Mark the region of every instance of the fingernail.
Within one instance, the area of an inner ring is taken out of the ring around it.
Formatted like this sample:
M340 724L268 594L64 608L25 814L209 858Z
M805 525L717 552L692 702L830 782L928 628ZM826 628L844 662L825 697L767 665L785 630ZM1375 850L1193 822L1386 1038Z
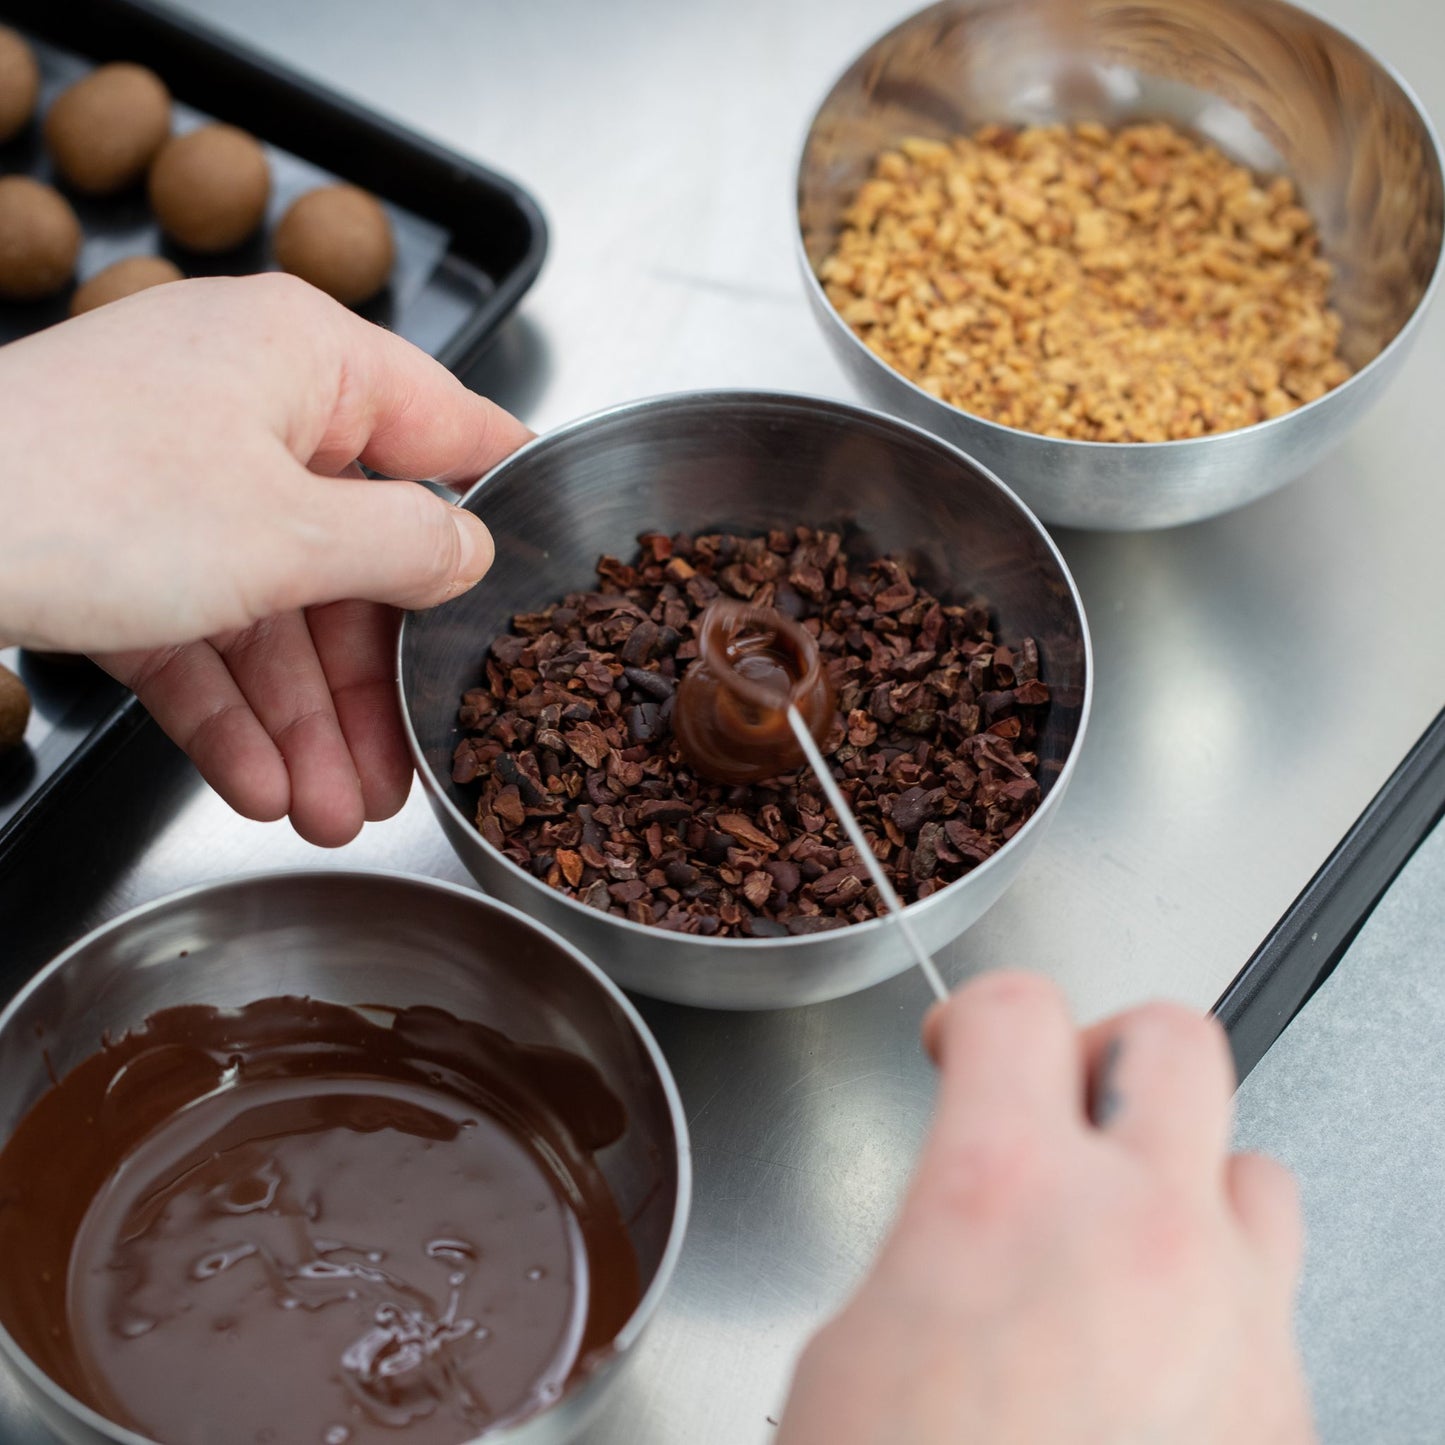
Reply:
M942 1002L935 1002L929 1008L924 1017L921 1028L921 1033L923 1045L933 1063L937 1066L943 1013L947 1005Z
M453 523L457 530L460 546L458 563L454 583L454 590L460 591L471 587L482 578L489 569L494 558L494 544L490 533L481 520L465 508L453 507L452 512Z
M1092 1123L1099 1128L1107 1127L1117 1116L1122 1109L1123 1097L1117 1086L1117 1075L1120 1056L1122 1052L1122 1039L1115 1037L1107 1044L1093 1080L1088 1103L1088 1115Z

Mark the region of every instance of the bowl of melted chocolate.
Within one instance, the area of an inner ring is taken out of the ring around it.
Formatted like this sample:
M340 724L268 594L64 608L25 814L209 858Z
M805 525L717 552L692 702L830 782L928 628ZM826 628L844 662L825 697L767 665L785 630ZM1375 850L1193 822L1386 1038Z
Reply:
M571 1441L586 1426L656 1307L679 1252L691 1188L686 1123L668 1068L644 1024L615 986L573 948L507 907L451 885L388 874L289 873L206 887L143 908L93 933L44 970L0 1016L0 1359L63 1441L136 1445L448 1445Z
M1003 482L951 445L907 423L831 400L767 393L701 391L630 404L560 427L506 459L462 499L493 531L497 558L482 587L403 622L398 676L415 758L435 812L462 861L485 888L566 935L626 988L689 1005L741 1009L793 1006L839 997L894 976L912 964L868 872L795 744L782 703L797 708L924 947L941 953L1004 894L1042 839L1066 792L1084 735L1092 687L1089 635L1078 591L1052 538Z

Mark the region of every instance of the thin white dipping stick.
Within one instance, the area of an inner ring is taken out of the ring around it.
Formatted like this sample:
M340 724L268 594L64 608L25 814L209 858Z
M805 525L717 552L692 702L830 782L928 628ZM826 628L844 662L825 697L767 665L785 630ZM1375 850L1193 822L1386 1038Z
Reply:
M790 726L829 803L840 821L887 909L889 918L896 922L912 952L916 962L939 1001L948 999L948 991L932 960L921 945L904 913L903 906L844 797L807 725L795 706L790 705L788 711Z

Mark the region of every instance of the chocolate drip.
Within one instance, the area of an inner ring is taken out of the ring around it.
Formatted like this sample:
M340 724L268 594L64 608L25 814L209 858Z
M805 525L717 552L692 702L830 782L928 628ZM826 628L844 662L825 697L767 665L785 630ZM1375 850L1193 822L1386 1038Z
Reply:
M777 611L720 599L709 606L699 622L700 656L686 672L677 696L672 723L683 758L700 776L734 785L755 782L797 769L803 759L787 717L790 704L796 706L816 738L825 737L835 718L835 696L821 663L816 642L806 630Z

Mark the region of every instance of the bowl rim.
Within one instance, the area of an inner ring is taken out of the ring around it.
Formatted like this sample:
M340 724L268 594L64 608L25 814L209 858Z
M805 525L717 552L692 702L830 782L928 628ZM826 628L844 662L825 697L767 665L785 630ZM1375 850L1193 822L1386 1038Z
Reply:
M677 1267L691 1212L693 1185L692 1150L686 1112L674 1077L662 1049L634 1004L603 970L569 940L516 907L470 886L404 871L375 868L291 868L250 871L194 884L138 905L87 932L38 970L0 1012L0 1037L5 1034L23 1005L82 950L138 921L195 898L232 889L302 879L317 881L383 882L447 894L470 905L499 912L537 933L581 968L620 1011L641 1042L659 1080L676 1141L677 1188L667 1240L652 1281L602 1357L602 1363L627 1355L656 1311ZM116 1445L160 1445L155 1440L114 1422L64 1390L30 1358L0 1321L0 1355L58 1409ZM598 1375L595 1368L576 1378L555 1400L520 1421L494 1429L458 1445L525 1445L566 1402L576 1397Z
M937 906L954 890L995 870L996 861L1041 828L1065 793L1085 741L1093 701L1095 670L1090 627L1077 584L1059 546L1033 511L992 470L953 443L924 426L855 402L791 391L744 388L706 388L656 394L593 411L534 438L493 467L460 498L458 505L468 507L505 473L529 460L533 454L638 412L710 406L798 406L830 413L837 419L902 430L928 446L945 450L998 490L1041 541L1065 582L1078 620L1083 651L1084 683L1078 725L1065 759L1046 796L1018 832L985 861L925 899L906 904L902 911L915 918ZM489 856L523 882L536 897L558 903L590 924L600 920L648 942L661 939L683 948L745 953L762 949L813 948L843 932L862 937L890 926L891 918L886 914L836 930L782 937L708 937L665 930L591 908L527 872L488 843L450 795L450 789L434 777L417 733L405 687L404 665L413 614L406 613L399 631L396 655L397 688L407 741L423 785ZM913 965L905 955L899 973Z
M793 246L810 300L827 316L824 324L835 329L883 375L902 384L914 398L950 418L958 418L1002 439L1038 442L1089 452L1152 453L1202 447L1212 442L1284 428L1344 395L1410 343L1445 276L1445 231L1437 247L1430 276L1414 308L1395 334L1367 363L1322 396L1279 416L1203 436L1156 441L1122 442L1060 437L1002 424L938 398L873 352L844 320L829 299L807 253L801 218L804 171L819 118L848 75L881 46L932 13L955 10L958 0L935 0L874 36L836 75L812 113L804 132L793 173ZM1405 77L1348 29L1288 0L1270 0L1271 4L1330 30L1354 47L1399 89L1421 123L1445 197L1445 147L1426 107Z

